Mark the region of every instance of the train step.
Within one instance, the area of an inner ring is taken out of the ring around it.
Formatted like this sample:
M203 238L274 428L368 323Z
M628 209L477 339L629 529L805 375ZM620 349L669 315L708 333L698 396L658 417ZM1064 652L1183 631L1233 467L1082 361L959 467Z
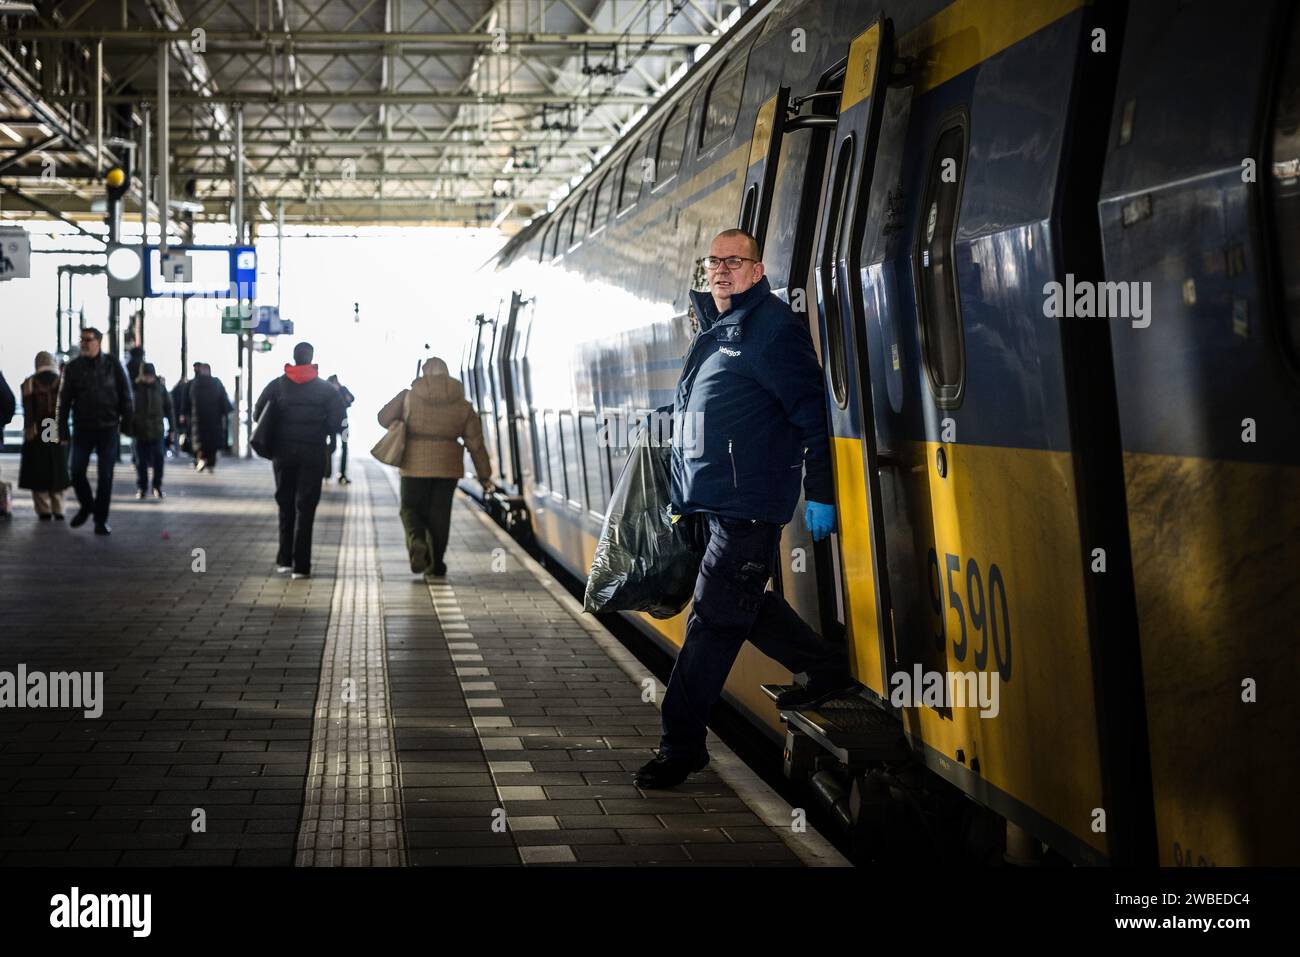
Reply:
M781 718L787 725L811 738L845 765L855 767L870 762L907 759L911 752L898 720L863 697L850 695L827 701L814 708L781 710ZM791 685L765 684L760 689L774 701L783 692L795 686Z

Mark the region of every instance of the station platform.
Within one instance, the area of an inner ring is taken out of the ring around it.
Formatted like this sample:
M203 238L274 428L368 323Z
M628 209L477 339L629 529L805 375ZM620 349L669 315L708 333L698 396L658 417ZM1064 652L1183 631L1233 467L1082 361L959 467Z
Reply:
M57 707L0 707L0 865L571 866L844 866L845 861L815 830L795 831L793 810L712 735L710 768L673 791L640 791L629 773L650 758L659 735L658 711L642 692L650 673L469 499L457 494L446 578L430 584L409 572L398 515L395 471L369 460L355 461L350 487L327 483L317 516L312 578L295 581L274 572L276 519L270 463L223 460L214 474L197 474L175 459L166 470L167 499L136 501L130 463L118 466L110 537L35 518L26 494L15 489L14 518L0 523L0 672L103 672L102 715ZM0 478L16 479L17 456L0 456Z

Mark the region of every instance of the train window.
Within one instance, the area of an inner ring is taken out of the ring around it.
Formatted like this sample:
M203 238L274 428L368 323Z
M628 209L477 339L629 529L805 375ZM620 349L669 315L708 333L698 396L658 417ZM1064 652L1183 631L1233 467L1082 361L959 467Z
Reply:
M1292 38L1277 95L1277 111L1274 117L1270 183L1283 295L1282 310L1286 340L1291 350L1292 361L1300 364L1300 54L1295 53L1300 42L1300 15L1296 15L1292 31Z
M605 453L597 428L595 413L585 412L579 414L579 430L583 457L587 498L591 510L603 515L608 501L603 464Z
M545 411L544 420L548 461L548 468L550 479L550 488L553 493L561 496L565 496L564 481L565 474L562 448L557 413L552 411Z
M625 159L623 169L619 203L618 208L620 213L624 212L635 204L639 196L642 179L642 165L639 147L639 143L633 146Z
M754 227L754 218L756 213L757 191L757 184L751 184L746 192L742 206L740 220L738 224L740 228L744 229L752 234Z
M820 269L829 366L833 397L840 408L847 406L847 372L837 270L838 253L846 232L846 221L850 214L849 204L844 203L854 151L854 137L848 135L840 146L833 174Z
M959 114L943 125L930 159L916 229L913 269L917 285L923 359L935 398L941 408L958 405L964 379L964 345L954 259L954 240L967 152L965 117Z
M729 137L734 127L741 100L746 60L743 54L736 54L722 66L709 88L698 147L702 151L710 149Z
M659 140L658 156L654 171L654 180L656 189L675 177L680 168L684 149L689 108L689 101L682 101L677 107L663 128Z
M553 225L547 240L548 245L544 257L547 261L555 258L558 250L560 234L563 226L561 213L553 213L556 221Z
M545 261L547 244L550 240L551 232L552 234L554 227L550 225L544 232L540 246L539 255L539 261Z
M538 484L549 487L550 482L547 470L548 461L545 451L545 438L538 426L537 415L536 411L530 411L529 417L535 480Z
M596 190L591 231L593 234L603 228L609 218L610 206L610 193L615 181L613 171L606 173Z
M582 241L586 235L590 211L590 191L584 193L574 208L574 229L571 243L576 244Z
M582 482L581 469L581 461L578 450L574 420L572 413L566 411L559 414L560 427L565 469L567 498L575 504L582 506L581 495Z

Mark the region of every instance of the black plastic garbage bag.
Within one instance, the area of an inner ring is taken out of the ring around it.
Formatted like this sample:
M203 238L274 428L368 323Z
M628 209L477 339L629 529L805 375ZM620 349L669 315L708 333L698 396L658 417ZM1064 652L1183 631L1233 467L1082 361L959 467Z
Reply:
M691 599L702 555L691 547L683 522L674 523L670 510L670 446L651 442L651 431L642 429L615 486L594 555L584 597L584 609L589 612L642 611L662 620L677 615Z

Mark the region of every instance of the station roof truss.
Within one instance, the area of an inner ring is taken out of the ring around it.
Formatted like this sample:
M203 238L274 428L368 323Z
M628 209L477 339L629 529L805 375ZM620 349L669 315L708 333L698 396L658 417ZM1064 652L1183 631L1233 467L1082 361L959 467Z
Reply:
M154 138L150 159L156 173L160 58L167 59L170 199L173 219L231 222L235 196L237 143L242 130L245 219L255 222L282 217L288 222L410 222L517 227L561 196L734 23L753 0L37 0L29 4L0 4L0 217L94 216L104 193L98 176L112 165L133 157L128 215L143 202L141 143L148 122Z

